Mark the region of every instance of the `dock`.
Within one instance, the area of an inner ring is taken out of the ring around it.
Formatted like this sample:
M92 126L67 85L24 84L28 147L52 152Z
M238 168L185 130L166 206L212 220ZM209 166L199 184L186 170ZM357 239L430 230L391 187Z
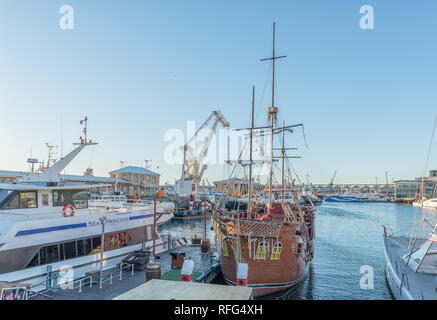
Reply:
M162 274L160 282L167 284L162 287L154 287L157 295L162 294L167 291L166 286L189 285L193 283L202 286L209 284L220 273L220 269L216 259L210 254L215 252L215 248L211 248L209 254L202 254L199 245L187 245L170 249L159 254L156 261L160 263ZM53 290L45 291L30 298L32 300L111 300L139 287L143 288L146 279L146 275L145 271L138 271L131 267L127 267L123 269L117 268L106 269L104 273L104 280L102 288L99 287L99 283L94 281L91 283L76 278L73 289L64 289L58 288ZM195 264L195 268L193 272L193 282L181 282L180 277L181 269L171 268L172 254L185 254L185 259L191 258ZM188 299L188 297L180 297L179 299ZM224 285L217 285L220 287L228 287ZM214 289L215 291L222 292L218 289ZM209 292L213 289L205 289Z
M248 300L252 298L252 289L248 287L227 286L223 285L199 283L195 282L178 282L154 279L114 298L114 300Z

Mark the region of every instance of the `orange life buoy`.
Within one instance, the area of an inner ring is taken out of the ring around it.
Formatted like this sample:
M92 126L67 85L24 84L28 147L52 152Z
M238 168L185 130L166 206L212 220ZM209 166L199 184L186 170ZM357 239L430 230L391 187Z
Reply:
M74 216L75 210L74 206L70 204L66 204L68 205L65 205L63 209L63 213L64 217L70 217ZM69 207L70 211L71 209L70 214L67 214L67 210Z

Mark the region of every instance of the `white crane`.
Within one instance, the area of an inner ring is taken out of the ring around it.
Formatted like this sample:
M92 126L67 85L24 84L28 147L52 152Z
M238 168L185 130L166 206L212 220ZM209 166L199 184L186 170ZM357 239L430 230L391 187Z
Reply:
M182 147L184 158L181 179L176 181L175 185L176 193L179 194L192 194L197 193L197 187L202 178L203 174L207 167L203 162L207 153L209 146L216 131L219 122L225 127L229 127L229 124L220 111L215 110L199 128L191 139ZM197 156L195 156L193 150L190 146L191 142L196 139L200 131L208 125L209 121L214 118L214 121L202 146Z

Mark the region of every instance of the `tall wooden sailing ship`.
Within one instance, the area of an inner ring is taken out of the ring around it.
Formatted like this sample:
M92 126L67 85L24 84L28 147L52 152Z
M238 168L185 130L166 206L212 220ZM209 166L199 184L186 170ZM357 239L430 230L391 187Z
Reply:
M314 206L305 207L300 205L298 200L297 189L293 181L291 188L286 189L285 174L285 161L292 157L287 157L284 142L285 132L293 132L294 127L304 126L300 124L279 127L277 121L278 108L274 104L275 66L275 60L286 56L275 57L275 24L273 24L273 54L271 58L263 59L272 61L272 105L267 109L268 115L268 125L264 127L254 127L254 103L255 89L253 87L251 127L243 130L248 130L250 139L249 152L249 161L243 161L249 166L247 211L233 215L225 214L224 209L214 206L212 219L216 237L216 245L219 252L220 265L224 278L229 285L246 285L253 288L254 297L264 296L287 289L302 283L307 277L309 266L314 254L313 250L314 234ZM252 166L260 163L253 159L252 151L253 137L256 132L270 132L266 139L271 138L269 164L268 202L261 202L253 191L252 184ZM282 159L282 190L292 191L295 201L286 200L282 193L272 192L273 171L273 162ZM274 137L282 133L282 141L281 156L274 157ZM236 166L244 162L240 159L236 161Z

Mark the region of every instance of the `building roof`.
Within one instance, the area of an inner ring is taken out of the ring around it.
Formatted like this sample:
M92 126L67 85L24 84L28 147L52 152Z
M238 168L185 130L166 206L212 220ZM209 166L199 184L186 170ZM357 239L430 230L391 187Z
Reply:
M141 167L132 166L128 166L123 168L111 171L109 172L112 173L133 173L140 174L157 175L161 175L157 173Z
M232 178L231 179L227 179L216 181L213 182L216 183L226 183L228 182L240 184L248 184L248 179L244 179ZM257 182L253 181L252 184L257 185L261 185L259 186L263 185Z
M91 182L104 183L114 183L115 179L111 177L101 177L82 175L84 176L76 175L59 175L61 179L69 181ZM122 179L117 178L117 183L130 183L129 181Z

